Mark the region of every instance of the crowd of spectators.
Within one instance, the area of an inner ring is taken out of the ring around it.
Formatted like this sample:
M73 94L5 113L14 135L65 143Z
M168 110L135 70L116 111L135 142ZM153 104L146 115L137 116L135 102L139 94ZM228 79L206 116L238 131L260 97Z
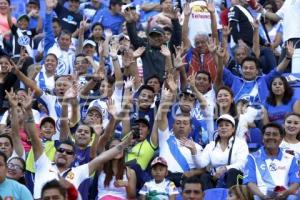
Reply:
M77 200L174 199L217 199L222 192L230 200L300 199L300 92L297 88L298 74L292 74L299 67L300 31L300 0L198 0L192 1L174 0L0 0L0 199L12 199L21 200L40 199Z

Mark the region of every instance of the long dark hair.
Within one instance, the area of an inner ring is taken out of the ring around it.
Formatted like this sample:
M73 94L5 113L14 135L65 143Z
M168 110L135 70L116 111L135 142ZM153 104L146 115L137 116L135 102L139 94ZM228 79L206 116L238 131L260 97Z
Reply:
M291 86L290 86L285 78L286 77L281 76L277 76L273 78L270 83L269 88L270 93L266 100L267 102L268 103L273 106L276 106L276 102L275 95L272 90L272 85L275 80L275 79L279 78L283 83L284 89L285 90L282 98L282 102L283 104L287 104L291 99L294 93L294 91Z
M221 86L218 90L216 94L216 98L221 90L225 90L229 92L231 97L233 100L230 106L229 113L226 114L229 114L235 118L237 117L237 110L236 105L234 101L234 95L232 91L229 87L225 86ZM217 119L220 115L220 108L218 104L217 102L216 106L217 105L216 109L217 108L215 111L216 117Z
M114 173L113 174L112 160L111 160L107 162L103 165L103 171L105 174L104 186L107 187L109 186L109 184L113 177ZM116 180L121 179L121 180L123 179L124 171L126 168L124 156L118 160L118 168L116 176ZM121 141L118 139L114 139L107 145L106 146L106 150L108 150L110 145L113 141Z

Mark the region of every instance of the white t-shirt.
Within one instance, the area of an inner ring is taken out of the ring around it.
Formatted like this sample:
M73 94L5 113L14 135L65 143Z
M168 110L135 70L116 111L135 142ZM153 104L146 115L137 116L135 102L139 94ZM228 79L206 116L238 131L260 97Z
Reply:
M189 23L189 34L188 36L192 46L194 47L194 40L196 35L200 33L201 34L203 34L208 35L212 33L211 26L211 20L209 11L207 9L207 5L205 1L195 1L189 4L192 11L190 16ZM215 14L217 19L217 23L219 18L216 12ZM217 29L222 28L220 27L222 26L218 25Z
M114 183L116 180L115 176L113 176L111 181L110 182L108 187L103 185L105 180L106 174L102 171L99 176L98 181L98 195L97 199L100 199L106 196L106 195L110 195L116 197L124 199L124 200L127 199L127 195L126 188L124 187L115 187ZM127 179L126 172L124 172L123 179L121 180L126 181L129 179Z
M280 145L280 148L284 149L286 152L286 150L290 150L294 151L295 158L298 160L300 160L300 142L296 143L297 144L292 144L287 142L284 140L283 139Z
M284 42L292 38L300 38L300 22L299 24L297 20L300 19L300 0L286 0L283 5L276 13L279 17L283 19L283 38Z
M214 173L217 168L223 166L228 166L226 167L229 171L229 169L234 168L242 171L246 163L249 152L248 147L245 141L239 138L235 138L235 140L233 146L230 165L226 165L228 164L228 159L230 150L232 146L233 138L233 136L229 141L228 147L224 151L222 150L219 141L216 146L214 141L213 141L206 145L206 146L201 155L201 165L202 169L204 167L211 166L211 172Z
M77 188L78 188L81 183L86 179L89 178L89 169L88 164L86 164L73 168L69 171L67 171L60 173L56 165L49 160L49 159L44 152L35 163L35 175L34 194L34 198L38 200L41 196L41 190L45 183L46 183L54 179L58 180L59 179L58 174L63 177ZM64 174L66 172L68 173L65 177Z
M160 194L155 195L155 197L161 200L168 200L170 195L175 195L179 194L179 192L176 187L174 183L172 181L165 179L160 183L156 183L154 179L153 180L146 182L143 187L139 192L140 195L145 195L145 196L151 192L155 192Z
M168 166L168 170L174 173L176 172L183 173L185 172L179 164L171 150L167 142L169 138L175 136L170 132L168 128L167 129L163 131L159 129L158 128L159 144L159 153L160 157L163 157L167 162ZM200 162L199 160L201 156L202 147L199 144L195 143L197 151L197 155L192 155L190 149L184 146L180 145L180 141L175 137L176 144L178 148L181 153L185 158L188 164L190 169L194 169L199 167L200 166Z
M55 85L55 80L54 75L49 77L48 77L45 72L45 68L44 65L40 73L36 76L35 81L39 87L40 85L40 80L41 82L43 77L44 81L44 82L47 89L51 92L53 92Z

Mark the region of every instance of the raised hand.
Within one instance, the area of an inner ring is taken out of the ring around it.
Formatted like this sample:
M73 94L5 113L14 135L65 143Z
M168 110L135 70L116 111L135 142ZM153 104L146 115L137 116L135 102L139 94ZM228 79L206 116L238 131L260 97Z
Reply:
M174 59L174 66L176 69L180 69L179 68L184 66L187 65L187 62L185 62L186 53L185 55L182 55L183 51L183 45L180 46L175 47L174 45L175 50L176 54L176 55Z
M218 46L217 51L216 52L219 57L224 58L226 55L226 48L225 50L222 46Z
M179 143L180 141L180 145L184 146L191 150L191 151L194 156L197 152L197 151L196 147L195 142L194 142L191 140L187 138L180 138Z
M192 11L190 7L190 5L191 4L187 3L185 4L184 5L183 10L184 16L189 17Z
M23 111L30 110L32 109L32 104L35 91L31 91L30 87L28 90L28 94L24 94L24 101L21 102L22 107Z
M70 100L74 99L78 96L79 86L76 82L75 84L74 84L68 89L64 95L64 100Z
M104 34L105 34L105 38L108 38L110 40L111 39L113 34L111 30L112 29L105 29Z
M195 84L196 74L194 71L190 76L189 74L187 81L188 79L189 84L191 87L192 88L196 88Z
M107 108L107 112L112 116L113 116L115 119L117 115L117 111L114 103L114 99L113 101L110 97L106 102Z
M213 0L208 0L207 3L207 8L208 10L211 14L215 12L215 5Z
M215 53L217 49L216 39L212 37L210 37L207 43L208 49L210 53Z
M141 47L140 47L133 52L133 58L135 58L135 59L139 57L145 52L146 48L143 46Z
M110 48L110 53L109 51L110 56L114 59L115 58L117 58L119 49L120 49L120 45L117 43L115 43L111 45Z
M167 76L166 83L168 86L168 87L171 91L171 92L175 93L178 88L178 86L174 79L174 75L171 73L170 72Z
M169 49L166 45L162 45L161 47L161 51L160 51L165 57L169 57L171 54L170 50Z
M5 92L6 93L10 106L13 107L17 107L19 102L18 99L17 95L15 94L13 89L12 87L9 93L6 89Z
M232 28L228 26L223 26L222 29L222 34L224 37L228 37L230 35Z
M101 56L103 56L104 50L103 46L103 42L99 42L98 45L98 54Z
M292 58L294 53L294 47L293 42L289 41L286 45L286 55L288 58Z
M130 23L135 21L136 19L136 17L132 10L125 10L123 14L122 12L124 19L125 17L126 22L129 22Z
M170 90L164 87L162 90L162 102L171 102L173 99L173 92Z
M125 81L124 82L124 89L127 90L131 89L133 86L134 80L135 82L135 77L128 77L130 78Z

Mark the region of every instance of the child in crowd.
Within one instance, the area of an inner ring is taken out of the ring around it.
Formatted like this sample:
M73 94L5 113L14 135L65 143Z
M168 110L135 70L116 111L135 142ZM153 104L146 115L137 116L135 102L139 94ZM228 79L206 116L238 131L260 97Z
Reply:
M157 157L152 161L151 166L151 172L153 179L150 181L145 183L143 187L139 192L140 195L142 200L148 199L155 200L171 200L176 199L176 195L179 194L179 193L174 183L166 179L166 177L168 174L168 168L167 163L164 158L160 157Z

